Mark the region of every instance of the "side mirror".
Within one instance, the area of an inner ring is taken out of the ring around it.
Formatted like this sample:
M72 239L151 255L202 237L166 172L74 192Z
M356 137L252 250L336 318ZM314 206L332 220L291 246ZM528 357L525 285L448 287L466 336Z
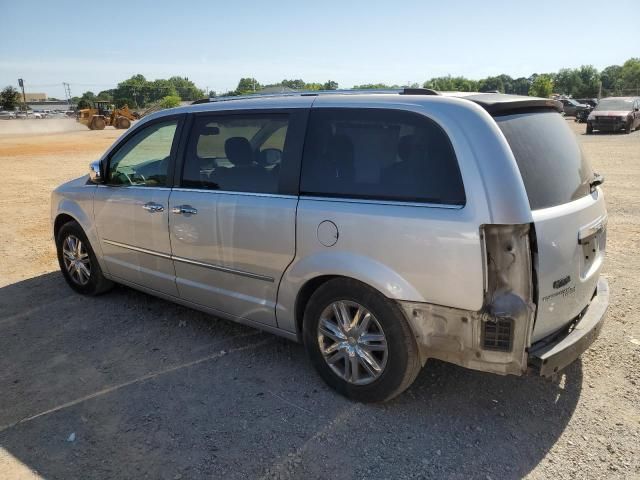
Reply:
M89 178L90 181L95 184L99 184L103 183L102 169L101 166L102 166L100 161L95 161L90 163Z

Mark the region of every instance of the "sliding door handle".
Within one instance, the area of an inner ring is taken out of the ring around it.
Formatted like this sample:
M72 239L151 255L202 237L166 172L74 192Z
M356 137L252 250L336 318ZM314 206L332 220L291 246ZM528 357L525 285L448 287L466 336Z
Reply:
M164 206L160 204L153 202L148 202L142 206L142 208L151 213L164 211Z
M172 208L172 213L177 214L192 215L196 215L197 213L197 209L192 207L189 205L179 205L181 206L176 206Z

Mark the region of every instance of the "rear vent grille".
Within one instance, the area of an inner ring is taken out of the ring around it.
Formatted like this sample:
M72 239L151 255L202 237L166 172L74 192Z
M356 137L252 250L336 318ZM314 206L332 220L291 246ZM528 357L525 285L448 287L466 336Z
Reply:
M497 319L484 322L482 341L483 349L487 350L502 351L509 352L512 348L513 319L509 318L497 318Z

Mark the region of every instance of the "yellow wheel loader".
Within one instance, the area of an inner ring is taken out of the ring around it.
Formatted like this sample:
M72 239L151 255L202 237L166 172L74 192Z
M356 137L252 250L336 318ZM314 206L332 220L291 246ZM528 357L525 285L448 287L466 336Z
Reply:
M130 110L127 105L121 108L115 108L106 101L95 101L92 108L82 109L77 112L77 121L85 125L92 130L102 130L107 126L112 126L118 129L128 129L131 125L131 121L137 119L135 113Z

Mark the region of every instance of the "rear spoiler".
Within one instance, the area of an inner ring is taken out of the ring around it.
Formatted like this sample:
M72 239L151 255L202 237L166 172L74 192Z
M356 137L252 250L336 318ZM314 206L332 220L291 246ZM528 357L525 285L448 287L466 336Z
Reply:
M562 103L556 100L533 97L515 95L497 94L488 94L477 94L460 97L464 99L473 101L479 105L492 115L502 115L510 113L515 113L519 111L526 110L550 109L559 112L563 111Z

